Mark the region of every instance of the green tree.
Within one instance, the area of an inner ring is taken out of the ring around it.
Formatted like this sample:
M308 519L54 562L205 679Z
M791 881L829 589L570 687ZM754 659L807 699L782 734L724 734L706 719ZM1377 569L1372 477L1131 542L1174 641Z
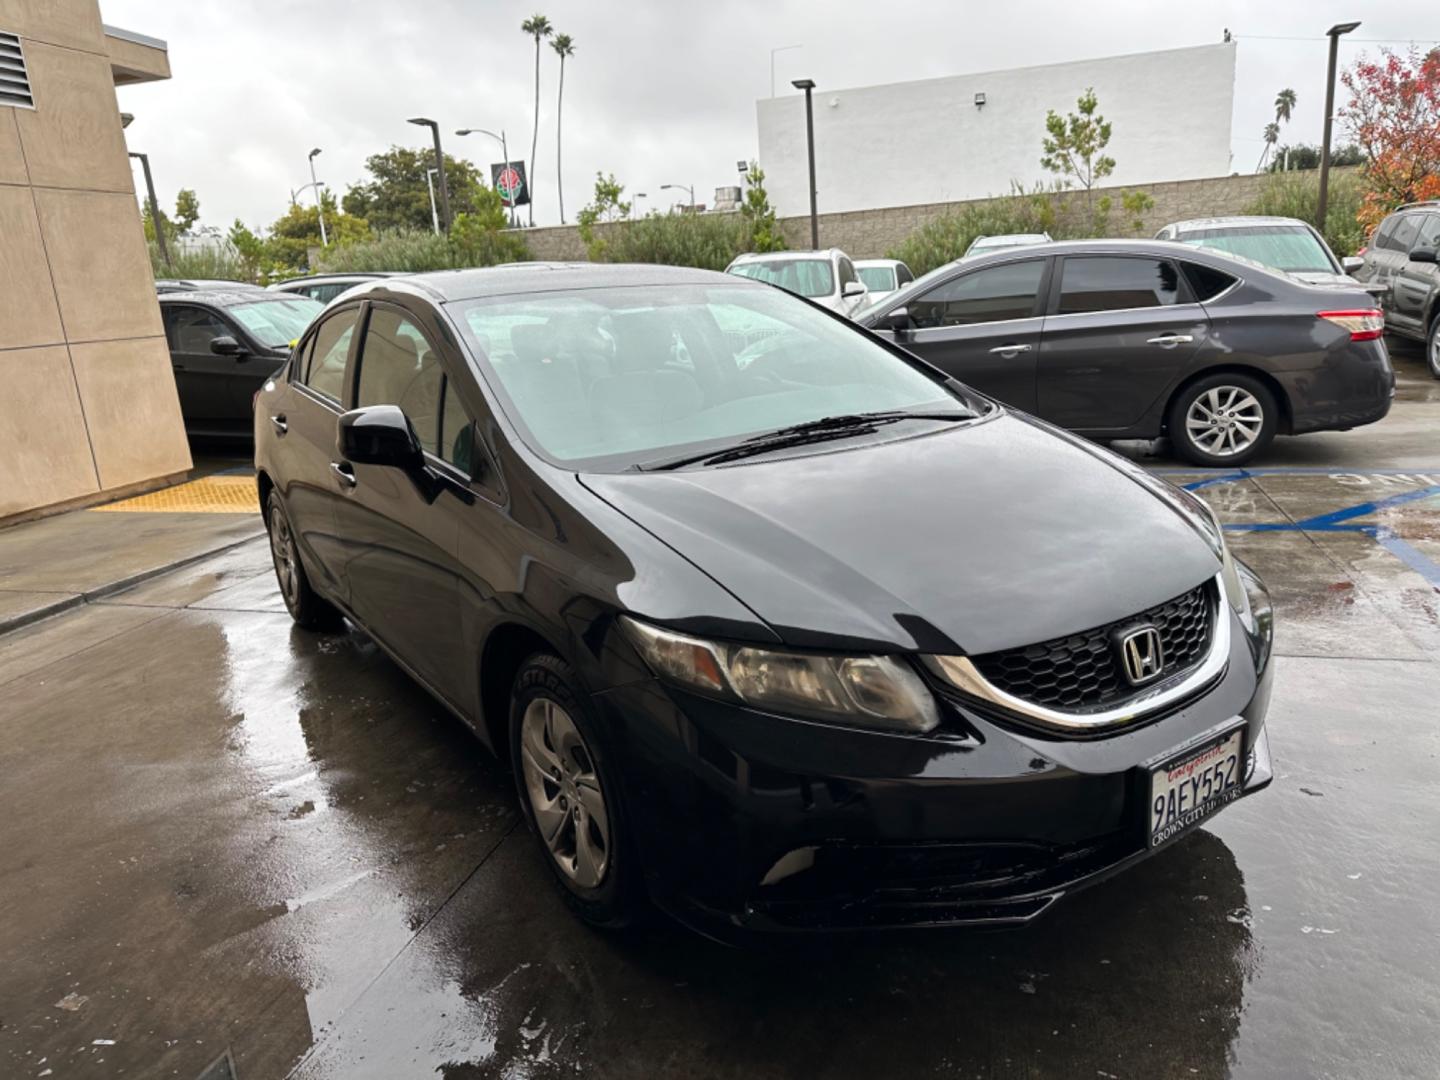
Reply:
M540 100L540 44L542 39L550 36L554 29L545 15L537 13L522 23L522 32L533 37L535 45L535 80L534 113L532 128L532 152L529 164L530 194L531 198L528 206L530 226L534 225L534 196L536 172L535 160L538 144L538 115Z
M200 216L200 203L194 190L182 188L177 192L174 217L174 223L180 232L188 233L193 229Z
M1077 111L1062 117L1053 110L1048 111L1045 123L1047 134L1042 144L1044 153L1040 164L1055 174L1072 179L1085 190L1087 209L1092 208L1092 189L1098 181L1113 174L1116 161L1103 153L1111 137L1112 125L1097 113L1098 101L1093 88L1088 88L1077 100Z
M244 277L249 280L258 280L264 255L264 241L238 218L233 223L227 235L228 242L236 252L244 268Z
M1261 157L1257 165L1257 172L1263 171L1267 158L1271 156L1278 142L1280 131L1280 126L1278 122L1269 122L1265 127L1262 133L1262 137L1264 144Z
M156 241L154 222L149 201L147 199L142 202L142 223L146 240L152 243ZM166 236L172 238L175 234L175 230L170 218L163 210L159 210L159 216Z
M428 229L432 227L431 206L426 171L434 166L434 151L392 146L388 151L367 158L366 167L371 179L349 187L341 201L345 213L365 220L377 231L404 228ZM447 154L445 158L446 177L452 213L473 213L479 208L478 199L487 186L479 170L470 162L454 158Z
M303 271L309 268L311 250L322 247L319 223L319 208L313 204L306 205L292 204L286 212L270 226L263 247L262 269L270 273ZM332 194L322 189L322 198L330 244L338 246L355 243L370 237L370 228L364 219L340 211Z
M1285 123L1289 122L1297 102L1297 95L1293 89L1285 88L1280 91L1275 99L1276 121Z
M561 174L561 124L565 62L574 52L573 40L569 34L556 34L550 45L557 54L560 62L557 98L557 193L559 204L560 222L565 223L563 200L563 178Z
M607 245L606 239L595 230L597 225L615 223L629 216L632 203L622 200L624 186L617 181L613 173L607 176L597 171L593 201L577 215L580 237L585 244L590 261L602 261Z
M1318 145L1301 143L1292 146L1286 145L1278 147L1268 166L1268 172L1317 169L1320 163L1321 153ZM1351 143L1331 148L1331 166L1354 166L1363 164L1365 155L1357 145Z
M745 177L746 193L741 213L746 223L748 235L748 250L756 252L767 252L784 250L787 245L776 226L776 216L768 200L768 194L764 186L765 174L753 160Z

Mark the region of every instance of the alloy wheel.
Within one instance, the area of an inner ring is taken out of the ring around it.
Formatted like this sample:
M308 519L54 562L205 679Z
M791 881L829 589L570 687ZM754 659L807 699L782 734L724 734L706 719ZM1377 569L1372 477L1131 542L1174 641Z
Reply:
M558 703L542 695L529 702L521 719L520 748L526 791L537 827L551 857L568 878L583 888L593 888L602 882L610 863L611 831L605 796L593 754L570 714Z
M299 601L299 585L298 558L288 521L277 506L271 510L270 525L270 543L277 579L283 596L289 606L293 609Z
M1222 385L1210 388L1198 396L1189 406L1185 419L1187 433L1195 446L1206 453L1219 457L1235 456L1249 449L1260 436L1265 420L1263 408L1254 395L1242 387Z
M1437 316L1432 326L1427 348L1427 358L1431 372L1436 378L1440 378L1440 316Z

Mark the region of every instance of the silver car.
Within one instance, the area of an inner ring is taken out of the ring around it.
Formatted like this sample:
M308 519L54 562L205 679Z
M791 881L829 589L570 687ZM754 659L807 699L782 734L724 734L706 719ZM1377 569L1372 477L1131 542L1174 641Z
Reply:
M1196 219L1169 224L1156 233L1155 239L1175 241L1249 259L1273 269L1279 270L1310 284L1350 287L1367 287L1350 275L1363 264L1360 258L1338 259L1321 234L1309 223L1293 218L1249 215Z
M1048 232L1024 233L985 235L978 236L971 242L962 258L967 258L1008 248L1033 245L1050 242L1052 238Z

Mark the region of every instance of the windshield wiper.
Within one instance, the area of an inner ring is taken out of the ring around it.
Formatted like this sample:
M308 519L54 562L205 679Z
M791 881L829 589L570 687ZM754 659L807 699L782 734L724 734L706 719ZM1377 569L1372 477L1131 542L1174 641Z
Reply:
M953 410L944 412L892 411L838 415L781 428L748 437L735 446L672 458L639 463L631 467L638 471L664 471L677 469L692 464L712 465L742 459L775 450L844 438L854 435L874 433L880 425L911 419L956 422L975 418L978 414L967 410Z

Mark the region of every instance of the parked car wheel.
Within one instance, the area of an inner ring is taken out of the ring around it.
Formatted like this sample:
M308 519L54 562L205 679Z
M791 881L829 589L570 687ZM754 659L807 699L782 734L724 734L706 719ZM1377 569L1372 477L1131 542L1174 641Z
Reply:
M272 491L267 502L266 519L273 561L279 587L287 609L296 623L306 629L332 629L341 625L340 613L312 589L297 550L293 531L278 493Z
M1426 345L1428 366L1433 377L1440 379L1440 312L1437 312L1431 326Z
M1184 389L1171 404L1168 419L1168 430L1178 454L1191 463L1208 466L1237 466L1245 463L1269 445L1276 431L1278 409L1272 393L1257 379L1243 374L1219 373L1199 380Z
M515 679L511 705L511 743L513 762L526 818L545 850L547 863L563 891L567 903L584 920L601 928L618 929L633 923L642 909L642 895L626 842L617 781L606 756L584 694L571 667L556 656L541 653L526 660Z

